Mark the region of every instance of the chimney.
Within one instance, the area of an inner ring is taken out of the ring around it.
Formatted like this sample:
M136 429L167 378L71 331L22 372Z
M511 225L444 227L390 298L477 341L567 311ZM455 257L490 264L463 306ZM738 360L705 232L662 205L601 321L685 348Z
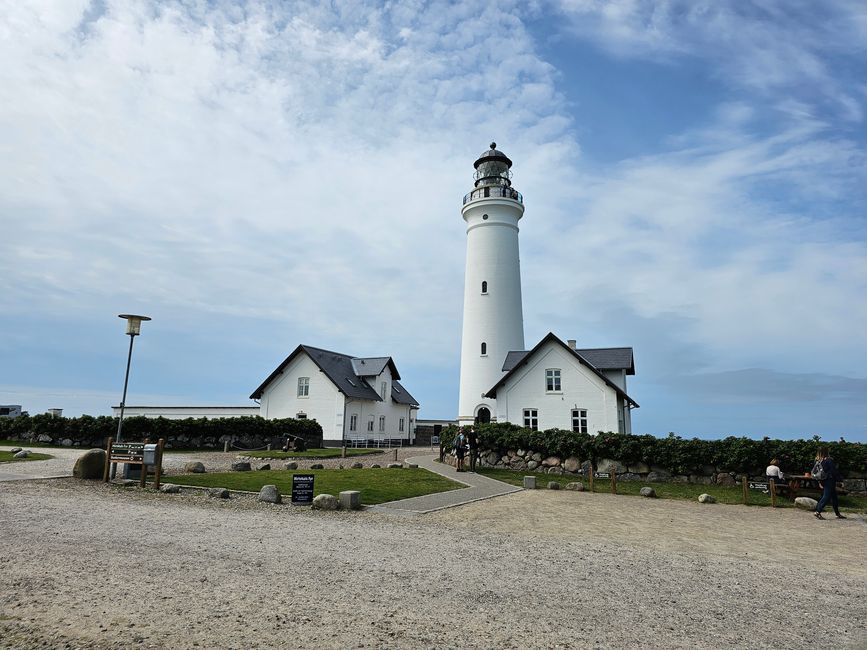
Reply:
M568 347L572 350L576 350L576 345L577 341L574 339L568 339L567 342Z

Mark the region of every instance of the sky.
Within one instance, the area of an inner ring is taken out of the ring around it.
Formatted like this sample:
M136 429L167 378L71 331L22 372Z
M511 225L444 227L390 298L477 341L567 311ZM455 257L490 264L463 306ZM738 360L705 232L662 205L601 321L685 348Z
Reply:
M658 0L547 0L346 2L177 0L0 0L0 404L20 404L32 414L63 407L64 415L107 414L121 399L128 342L119 313L150 315L134 345L128 405L253 405L247 397L300 342L357 356L393 356L406 387L421 403L420 418L450 419L457 414L465 240L460 199L472 186L473 162L492 140L513 159L514 184L526 201L520 236L525 338L528 349L550 331L583 347L633 346L637 370L627 390L642 407L633 412L633 432L711 438L733 435L867 440L867 6L860 0Z

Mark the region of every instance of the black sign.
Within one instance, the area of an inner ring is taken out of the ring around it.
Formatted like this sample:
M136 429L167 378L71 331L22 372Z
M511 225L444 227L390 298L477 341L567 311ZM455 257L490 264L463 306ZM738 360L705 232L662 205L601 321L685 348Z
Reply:
M596 472L594 475L595 478L600 478L605 479L610 478L610 473L608 472Z
M144 447L144 443L113 443L111 447L111 462L118 462L135 463L139 464L143 462Z
M769 492L769 484L760 482L749 482L749 489L755 490L759 490L763 492Z
M291 500L292 504L301 505L309 505L313 503L314 489L314 475L295 474L292 478L292 491Z

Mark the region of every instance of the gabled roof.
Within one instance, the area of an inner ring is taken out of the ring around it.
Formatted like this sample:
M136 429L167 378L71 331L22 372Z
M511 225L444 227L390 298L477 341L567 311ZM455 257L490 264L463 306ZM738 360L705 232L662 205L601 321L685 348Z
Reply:
M415 399L397 380L393 380L391 394L393 400L398 403L413 406L419 406L419 403Z
M259 399L268 385L275 379L296 356L302 352L306 353L319 368L332 382L340 392L344 393L347 397L377 401L383 401L371 386L353 371L353 357L347 355L302 344L297 347L269 376L253 393L250 399ZM395 367L392 372L397 375ZM388 361L394 365L388 357Z
M575 351L598 370L625 370L627 375L635 375L633 352L632 347L618 347L614 348L579 349ZM503 372L508 372L521 362L529 351L509 351L502 367Z
M355 375L362 377L377 376L382 373L383 369L388 366L394 379L400 379L400 376L394 363L391 357L373 357L369 358L351 358L352 365Z
M634 407L640 406L619 387L608 379L578 351L572 349L564 342L552 333L548 333L532 350L527 352L519 351L508 352L503 368L506 373L484 396L491 398L496 398L496 392L518 369L526 364L546 343L553 342L558 344L574 356L581 364L585 366L595 374L607 385L626 400ZM506 367L511 361L512 365L506 372Z

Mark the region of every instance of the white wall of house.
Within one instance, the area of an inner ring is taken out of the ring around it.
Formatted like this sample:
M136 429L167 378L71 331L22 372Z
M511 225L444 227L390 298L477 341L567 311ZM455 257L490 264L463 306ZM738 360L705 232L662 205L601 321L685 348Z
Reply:
M350 440L354 437L359 437L367 439L412 439L413 411L409 405L399 404L392 400L391 395L393 377L390 369L387 365L379 376L366 378L368 382L380 396L385 395L383 402L369 400L351 399L346 402L346 421L344 427L345 437ZM353 415L357 416L355 431L351 430L352 420ZM369 422L373 422L373 430L369 430ZM385 418L381 429L381 417ZM400 423L403 418L403 431Z
M298 418L301 413L308 419L315 419L322 426L324 439L340 439L343 421L344 396L333 383L305 353L300 353L283 369L282 374L275 378L264 390L260 399L260 413L265 419ZM298 378L307 378L309 382L306 396L298 396Z
M524 409L535 409L538 413L538 430L551 428L572 429L572 409L583 409L587 411L588 433L595 434L599 431L618 431L618 393L561 346L554 342L549 342L532 357L527 365L519 368L507 382L496 391L497 421L505 421L524 426ZM548 392L546 388L546 373L547 369L560 369L561 392Z

